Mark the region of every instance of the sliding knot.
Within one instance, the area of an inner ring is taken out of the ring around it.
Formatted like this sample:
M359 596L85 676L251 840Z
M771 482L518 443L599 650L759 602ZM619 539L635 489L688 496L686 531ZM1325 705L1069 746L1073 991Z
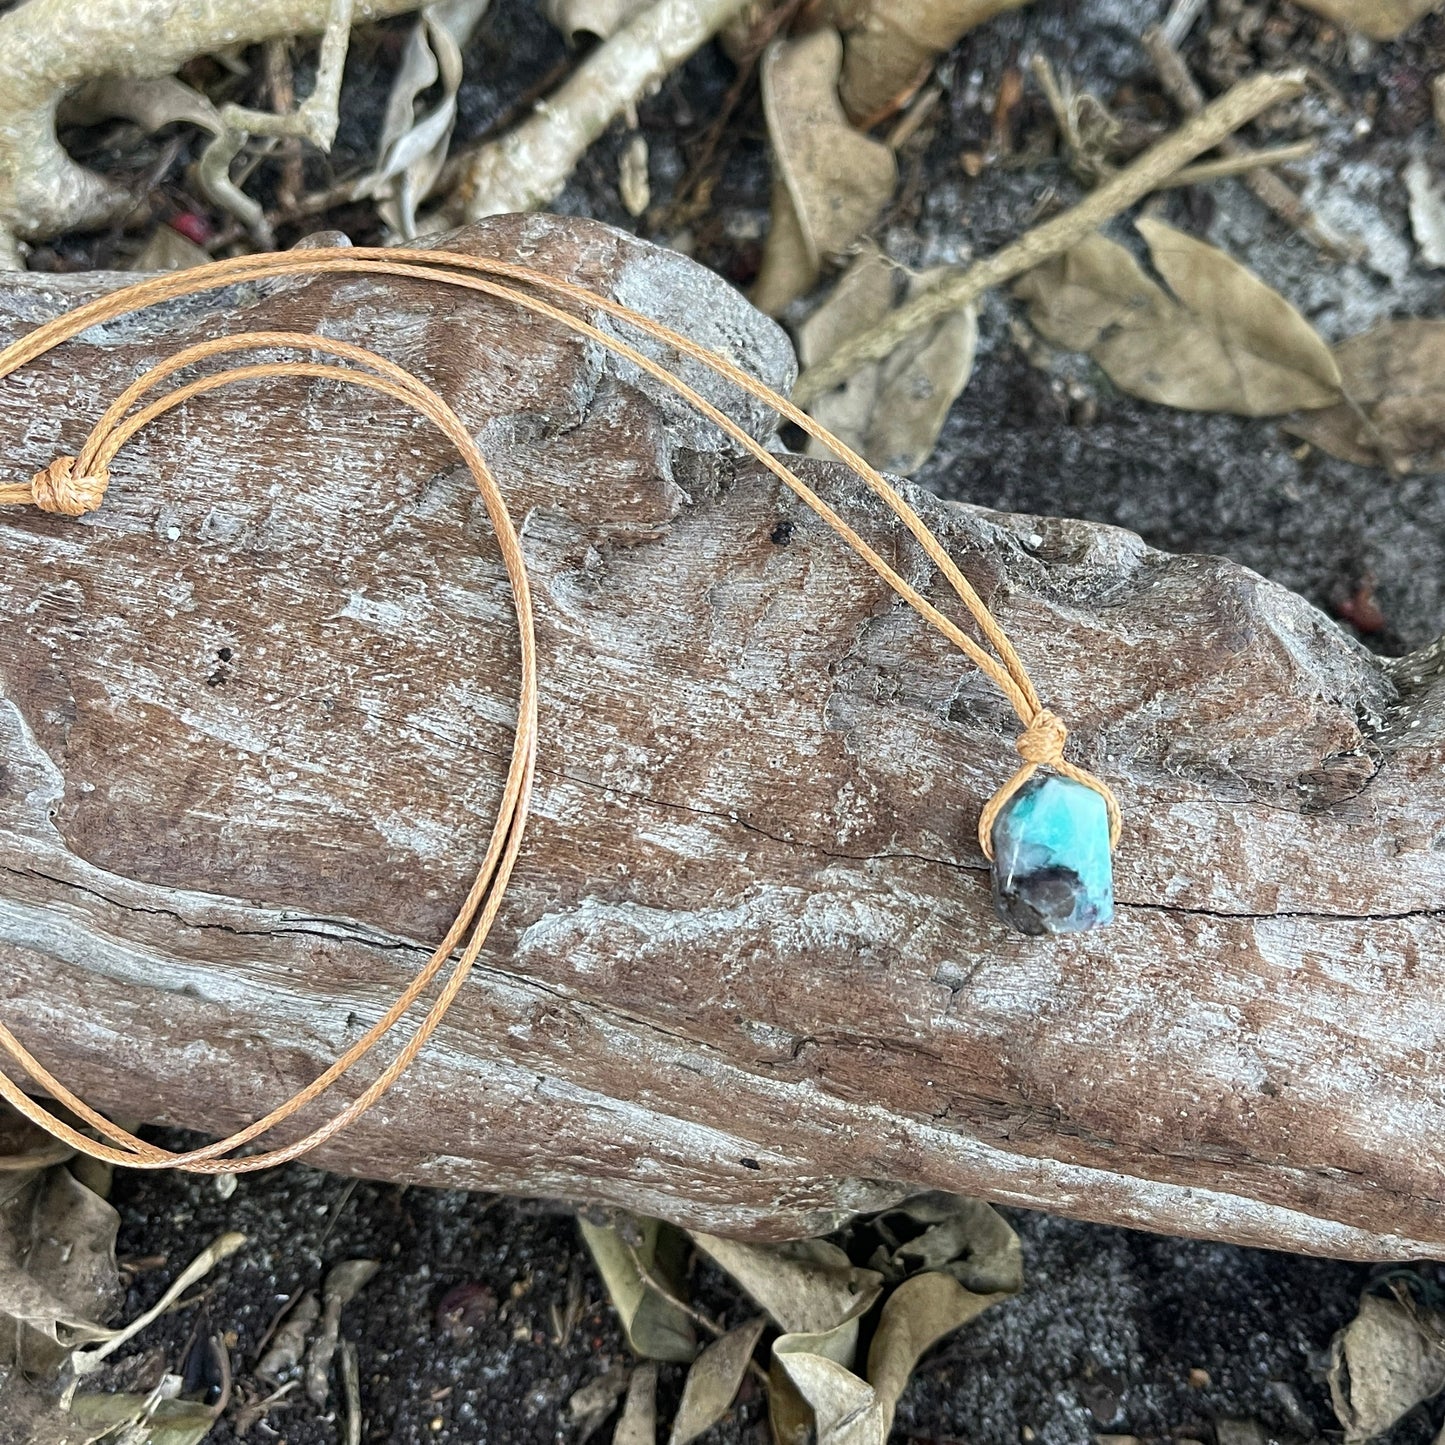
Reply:
M103 469L92 475L75 476L76 458L67 456L58 458L32 477L31 492L35 505L48 512L73 517L81 516L100 507L108 484L108 473Z
M1053 712L1042 708L1015 741L1016 751L1025 762L1032 765L1057 768L1062 760L1068 733L1064 724Z

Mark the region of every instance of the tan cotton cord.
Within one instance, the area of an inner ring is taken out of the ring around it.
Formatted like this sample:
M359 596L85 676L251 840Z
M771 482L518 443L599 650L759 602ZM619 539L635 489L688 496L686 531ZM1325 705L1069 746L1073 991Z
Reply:
M23 484L0 485L0 504L30 504L64 516L78 517L102 505L110 465L123 445L150 422L178 405L226 385L287 376L358 384L408 405L433 422L455 445L473 476L499 541L519 623L521 668L517 730L501 803L479 872L446 936L403 992L366 1032L307 1086L241 1131L193 1151L168 1151L148 1143L91 1109L60 1082L0 1023L0 1044L33 1082L111 1143L101 1144L51 1112L0 1071L0 1095L25 1116L85 1154L131 1167L223 1172L259 1169L297 1157L345 1127L378 1100L413 1061L461 989L489 934L519 851L530 801L537 742L537 658L532 604L520 541L494 477L467 428L439 396L405 369L361 348L307 333L253 332L208 341L179 351L138 378L108 408L74 458L61 457ZM778 478L831 527L894 591L980 668L1006 696L1024 725L1016 744L1022 764L986 805L979 819L979 843L992 859L992 828L1003 805L1042 766L1098 791L1108 808L1111 845L1118 844L1119 808L1107 784L1065 759L1066 727L1041 702L1017 653L981 598L916 511L872 466L795 406L735 365L689 339L589 289L511 262L424 249L344 248L246 256L148 280L77 307L0 351L0 379L92 326L164 301L246 281L323 274L376 274L439 282L478 291L543 316L611 350L677 393ZM603 313L711 369L823 443L855 472L905 525L969 611L987 646L982 645L926 599L779 458L659 362L572 312L533 293L540 291ZM297 1114L361 1061L402 1019L462 947L425 1016L390 1062L365 1089L321 1125L287 1144L242 1157L226 1157ZM306 351L328 355L336 361L263 360L202 375L133 410L149 392L185 368L240 350Z

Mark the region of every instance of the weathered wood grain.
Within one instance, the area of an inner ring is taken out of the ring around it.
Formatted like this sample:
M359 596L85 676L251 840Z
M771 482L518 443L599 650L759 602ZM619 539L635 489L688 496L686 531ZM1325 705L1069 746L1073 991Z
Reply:
M239 288L104 328L0 386L0 456L10 479L69 449L134 371L184 343L244 327L320 328L398 358L445 394L487 446L523 529L541 617L542 733L539 792L521 865L484 961L418 1067L319 1161L382 1177L608 1200L706 1228L773 1236L823 1230L847 1213L933 1186L1115 1222L1326 1253L1400 1258L1444 1247L1445 686L1439 649L1387 671L1299 598L1224 560L1163 555L1115 529L917 500L1018 642L1043 693L1073 724L1077 757L1116 786L1127 815L1114 927L1070 940L1028 941L995 921L973 827L979 805L1011 767L1013 723L1002 700L766 474L599 350L489 301L396 281L330 279ZM23 1035L101 1106L213 1131L240 1124L308 1078L379 1012L451 917L485 838L510 738L516 657L504 578L480 505L444 443L392 406L339 387L294 382L211 397L162 422L119 458L104 510L79 523L15 512L0 516L0 1008ZM793 375L783 336L699 266L593 224L534 218L490 221L461 241L587 281L722 348L778 387ZM897 564L927 582L916 550L843 468L810 462L808 472ZM0 334L7 339L110 280L12 276L0 286ZM761 437L769 419L734 399L729 405Z

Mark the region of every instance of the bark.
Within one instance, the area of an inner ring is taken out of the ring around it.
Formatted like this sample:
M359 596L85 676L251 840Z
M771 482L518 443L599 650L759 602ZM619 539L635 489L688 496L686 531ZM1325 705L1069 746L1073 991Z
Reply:
M918 495L920 506L1017 641L1044 695L1074 726L1075 757L1111 781L1126 811L1114 927L1071 940L1029 941L996 921L973 829L979 806L1012 766L1012 717L986 683L761 470L730 453L702 422L594 348L491 302L400 281L345 278L236 288L103 328L0 387L4 471L19 478L75 446L99 409L141 365L201 337L238 328L321 328L394 356L440 389L487 445L525 531L541 620L542 734L539 793L517 877L482 965L418 1067L316 1162L384 1178L610 1201L714 1231L771 1236L812 1232L921 1188L937 1188L1185 1234L1365 1258L1437 1254L1444 1242L1441 1047L1445 952L1445 648L1387 670L1298 597L1225 560L1164 555L1112 527L986 512ZM0 1008L29 1042L102 1107L213 1132L241 1124L315 1073L384 1006L445 926L475 865L510 740L515 650L502 573L478 500L442 442L388 404L297 381L217 395L164 421L119 457L105 508L79 523L19 511L0 515ZM701 267L591 223L509 216L464 232L461 242L555 268L684 328L785 388L793 363L783 335ZM0 332L7 339L112 280L13 275L0 283ZM882 549L927 582L917 553L842 467L810 461L806 471ZM733 399L733 413L767 436L762 410Z

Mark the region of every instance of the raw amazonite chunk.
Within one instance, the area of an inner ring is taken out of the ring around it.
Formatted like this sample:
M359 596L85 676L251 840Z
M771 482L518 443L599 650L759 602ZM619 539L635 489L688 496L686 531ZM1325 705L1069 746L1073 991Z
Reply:
M1112 866L1108 815L1104 800L1095 790L1056 774L1038 773L1010 798L994 823L992 841L994 853L992 876L995 905L1001 917L1024 934L1037 935L1077 932L1108 923L1113 917Z

